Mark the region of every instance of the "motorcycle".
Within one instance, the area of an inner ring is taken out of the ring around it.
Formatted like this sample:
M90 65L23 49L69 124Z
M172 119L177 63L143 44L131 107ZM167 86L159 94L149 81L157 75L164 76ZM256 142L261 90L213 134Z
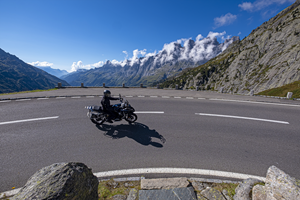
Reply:
M113 107L115 111L115 117L111 120L116 121L120 121L123 119L124 119L130 124L136 121L137 119L137 115L133 112L135 112L135 109L130 105L128 101L123 99L119 93L120 103L118 104L113 105ZM87 115L91 121L95 124L100 125L107 121L109 114L103 110L102 106L87 106L84 108L88 109Z

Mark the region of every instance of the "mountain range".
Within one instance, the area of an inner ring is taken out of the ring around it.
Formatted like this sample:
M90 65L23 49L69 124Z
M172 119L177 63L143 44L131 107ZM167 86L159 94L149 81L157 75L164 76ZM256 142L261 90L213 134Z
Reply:
M34 66L36 67L43 70L44 71L50 74L59 78L61 78L63 76L68 74L69 73L65 70L56 69L49 67Z
M49 89L53 88L57 86L58 82L61 82L63 86L70 86L67 82L60 79L52 75L51 75L44 71L26 63L21 60L17 57L8 53L1 49L0 50L0 93L5 93L25 91L31 90L44 89Z
M300 0L297 0L296 2L279 13L277 15L254 30L245 38L241 41L236 41L220 54L204 64L184 72L176 76L162 82L162 87L167 87L174 88L177 84L181 89L194 88L198 86L208 90L219 90L222 88L224 92L233 92L243 94L248 94L252 91L256 93L273 88L276 88L300 80Z
M217 33L212 32L204 39L200 34L195 41L191 39L181 40L164 45L163 49L156 54L149 54L144 57L137 58L137 57L130 60L125 60L121 62L113 61L106 61L102 67L89 70L71 73L61 77L73 86L79 86L82 82L86 86L100 86L104 83L109 86L121 86L124 82L126 86L136 86L143 84L147 86L155 84L157 82L177 74L188 67L196 67L206 62L219 54L226 49L229 45L235 41L239 41L239 37L234 37L224 40L224 44L217 41Z

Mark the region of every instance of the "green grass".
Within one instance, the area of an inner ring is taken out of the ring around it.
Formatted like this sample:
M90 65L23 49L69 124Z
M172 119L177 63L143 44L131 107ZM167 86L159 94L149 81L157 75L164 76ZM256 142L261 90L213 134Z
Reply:
M285 85L281 87L271 89L263 91L257 94L260 95L273 96L286 97L288 92L293 92L293 94L292 98L300 98L300 80L289 84Z
M214 184L213 183L212 188L214 188L219 191L222 192L224 189L227 190L228 194L232 199L235 194L235 191L236 187L240 184L230 183L221 183L219 184Z
M99 200L108 200L113 199L111 198L115 195L121 194L119 195L124 195L128 196L131 189L135 188L135 189L139 190L140 188L140 181L132 181L116 182L112 179L111 179L107 181L100 181L99 183L98 190L98 194ZM129 185L125 186L126 182Z
M57 90L57 88L52 88L54 89L42 90L36 90L24 91L20 92L6 93L1 93L0 96L3 95L19 94L26 93L39 92L48 91Z

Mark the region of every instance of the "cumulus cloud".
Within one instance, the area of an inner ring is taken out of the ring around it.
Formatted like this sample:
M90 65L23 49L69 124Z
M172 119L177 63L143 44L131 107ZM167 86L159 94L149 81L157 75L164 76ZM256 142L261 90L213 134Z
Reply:
M216 28L223 26L228 25L234 22L237 18L237 16L230 13L227 13L227 14L220 17L218 17L214 18L215 29Z
M71 70L68 72L74 72L80 69L87 69L87 70L95 68L102 67L104 63L103 61L100 61L97 63L92 64L84 65L82 61L77 61L79 62L73 62L72 67L71 65Z
M237 5L243 10L252 12L257 11L258 11L269 6L273 4L277 4L292 3L296 1L294 0L257 0L253 3L249 2L245 2L241 4Z
M38 61L29 63L27 63L34 66L43 67L49 67L53 66L53 63L50 63L45 61L43 62Z
M202 61L206 61L214 57L221 52L227 48L229 44L233 43L233 40L228 40L231 36L226 34L225 30L224 32L209 32L205 38L200 34L196 37L195 41L190 38L184 38L168 43L164 44L163 48L158 53L155 51L152 53L147 53L146 49L141 50L137 49L133 50L131 59L127 59L129 55L127 51L122 51L126 56L124 60L122 61L113 60L104 62L100 61L94 64L85 65L81 62L83 61L73 62L71 72L77 71L79 69L91 69L97 67L101 67L107 64L111 66L123 66L128 65L132 66L135 64L143 65L150 62L147 62L151 57L154 61L153 66L166 64L166 62L175 62L179 60L187 60L195 62ZM217 39L218 38L225 42L222 44L220 44Z

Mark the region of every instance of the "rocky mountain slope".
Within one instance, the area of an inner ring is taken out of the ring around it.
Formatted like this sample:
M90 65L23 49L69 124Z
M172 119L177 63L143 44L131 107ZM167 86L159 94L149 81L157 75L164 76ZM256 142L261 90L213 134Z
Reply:
M247 94L252 90L256 93L272 88L278 87L300 80L300 0L297 1L274 17L251 32L251 34L241 41L236 41L220 54L203 65L190 70L162 83L162 87L173 87L177 84L182 88L193 88L197 86L201 86L206 89L210 89L219 90L222 86L225 92L235 92L243 94Z
M128 86L137 86L140 84L149 85L177 74L187 67L195 67L206 62L223 51L234 41L239 40L239 37L233 37L220 44L217 40L215 33L211 33L205 38L197 37L196 41L190 39L183 41L178 41L167 44L164 47L161 51L154 55L146 55L145 57L137 58L137 57L131 60L126 60L122 62L108 61L101 67L82 72L71 73L71 74L61 77L72 85L77 86L83 83L87 86L100 86L104 83L109 86L120 86L124 83Z
M47 89L54 88L59 81L65 86L69 85L68 83L54 76L49 74L42 70L32 66L24 62L15 56L7 53L0 48L0 93L6 93L24 91L40 89Z

